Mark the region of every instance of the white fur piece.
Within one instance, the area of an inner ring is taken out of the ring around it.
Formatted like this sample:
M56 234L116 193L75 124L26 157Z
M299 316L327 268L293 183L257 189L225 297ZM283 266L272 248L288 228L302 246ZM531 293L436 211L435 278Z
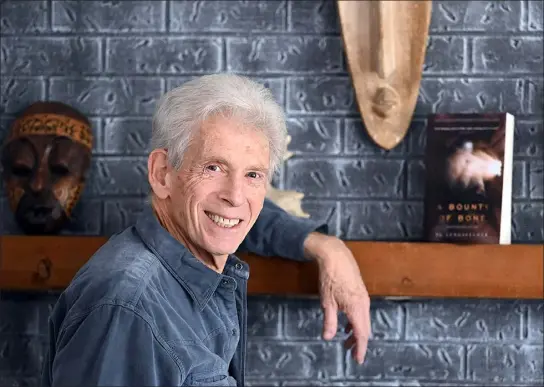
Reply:
M296 191L290 190L282 190L274 188L270 183L268 189L266 197L269 199L281 208L292 215L305 218L309 218L311 216L308 213L304 212L301 206L304 194ZM287 151L283 160L283 163L294 154L291 152ZM287 146L291 140L291 136L287 136Z

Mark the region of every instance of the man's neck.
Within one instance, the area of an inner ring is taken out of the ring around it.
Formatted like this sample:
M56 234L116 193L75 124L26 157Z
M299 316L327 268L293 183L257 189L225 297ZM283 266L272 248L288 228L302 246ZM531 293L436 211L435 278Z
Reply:
M190 241L181 228L173 221L166 208L166 203L153 197L151 204L154 213L162 227L166 229L175 239L183 245L198 259L209 268L221 274L227 261L228 256L216 256L198 247Z

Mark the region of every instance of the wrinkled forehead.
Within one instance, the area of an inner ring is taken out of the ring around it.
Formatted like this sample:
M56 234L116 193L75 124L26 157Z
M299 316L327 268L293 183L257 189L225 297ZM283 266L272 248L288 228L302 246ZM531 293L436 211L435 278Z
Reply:
M220 120L211 121L201 127L198 138L195 142L204 152L231 152L237 155L256 156L263 156L269 152L269 140L264 131L247 124L234 119L224 119Z

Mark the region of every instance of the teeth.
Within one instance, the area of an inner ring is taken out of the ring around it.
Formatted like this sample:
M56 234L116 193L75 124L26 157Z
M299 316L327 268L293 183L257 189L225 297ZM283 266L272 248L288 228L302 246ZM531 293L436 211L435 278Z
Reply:
M228 228L233 227L239 223L241 219L227 219L217 215L216 214L206 213L211 220L212 220L218 225L222 227Z

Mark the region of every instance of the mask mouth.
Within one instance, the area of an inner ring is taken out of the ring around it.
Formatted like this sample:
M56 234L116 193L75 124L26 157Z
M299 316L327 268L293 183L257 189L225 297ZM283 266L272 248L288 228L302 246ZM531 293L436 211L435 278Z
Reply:
M51 195L30 195L28 194L23 196L19 204L18 212L21 219L22 220L30 225L43 226L52 222L59 215L55 209L58 205Z
M53 212L53 207L49 206L41 205L34 205L36 206L31 206L27 208L24 214L25 219L31 223L45 223L50 219Z
M59 205L51 205L48 203L30 203L26 202L24 207L20 206L16 214L16 217L21 228L26 234L35 235L48 235L55 234L61 229L65 219L62 209Z
M35 216L44 216L49 214L52 212L53 208L49 206L39 205L37 205L37 206L29 208L28 212L30 212Z

